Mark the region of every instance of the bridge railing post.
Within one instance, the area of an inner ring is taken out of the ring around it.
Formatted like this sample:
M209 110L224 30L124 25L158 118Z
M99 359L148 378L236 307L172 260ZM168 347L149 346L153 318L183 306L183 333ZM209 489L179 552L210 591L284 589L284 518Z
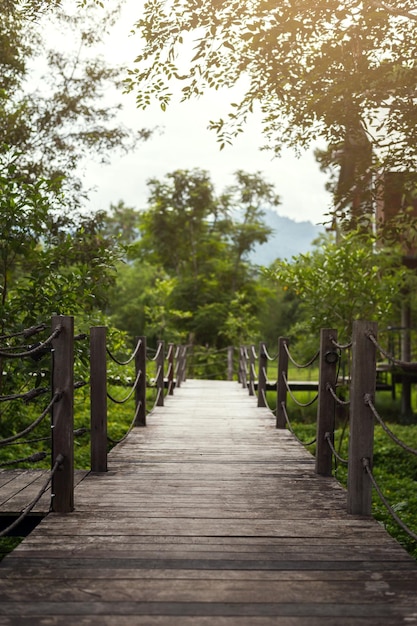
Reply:
M247 349L245 345L244 344L241 348L241 384L243 389L247 389L247 385L248 381L247 377L248 375L248 356Z
M262 341L259 346L259 354L258 377L258 398L257 407L263 407L267 406L265 400L267 377L267 361L266 344Z
M178 389L185 380L186 370L186 364L187 346L180 345L177 349L177 355L176 378L176 386Z
M51 412L52 444L52 465L54 465L57 456L62 455L63 461L59 468L52 477L52 498L51 507L53 512L66 513L73 511L74 507L74 317L53 315L52 320L52 332L60 328L60 332L52 341L52 394L59 394L59 400L53 404Z
M348 468L348 484L347 509L349 513L357 515L370 515L372 502L372 484L364 466L364 460L368 461L370 467L372 469L373 455L374 417L370 407L366 402L367 395L374 402L376 387L376 348L369 338L370 332L375 338L377 334L377 323L356 320L353 324L352 347L352 368L350 398L350 430Z
M91 468L92 472L107 472L107 379L106 346L106 337L107 329L104 325L90 328L90 420L91 442L90 456Z
M146 336L136 337L136 345L140 344L135 356L135 370L136 378L140 375L138 384L136 390L135 395L136 413L135 426L142 427L146 427L146 396L147 382L146 373L147 357L146 359L147 345Z
M234 347L232 346L228 346L227 351L227 380L232 382L233 378L233 363Z
M252 344L249 349L249 395L254 397L255 393L255 346Z
M332 475L333 454L328 442L327 437L334 443L335 414L336 405L334 397L331 395L330 388L336 392L338 364L339 362L339 355L334 346L333 341L337 340L337 331L334 329L321 329L320 336L319 384L318 391L317 425L316 436L316 455L315 470L317 474L328 476Z
M175 347L173 343L169 343L168 346L167 362L168 362L167 380L168 386L168 393L170 396L174 395L174 357Z
M285 348L288 344L289 341L287 337L280 337L278 343L278 364L277 387L276 419L276 427L280 429L285 429L286 425L285 410L287 402L287 387L285 382L288 378L288 354Z
M164 341L157 341L157 356L156 360L157 374L156 378L157 398L156 406L164 406L164 362L165 358L164 351Z

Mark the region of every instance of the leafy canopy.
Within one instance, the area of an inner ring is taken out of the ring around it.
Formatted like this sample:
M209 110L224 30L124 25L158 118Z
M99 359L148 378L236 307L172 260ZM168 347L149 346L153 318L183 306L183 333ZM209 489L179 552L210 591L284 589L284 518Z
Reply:
M165 108L173 96L169 83L176 82L181 88L183 100L198 96L208 88L220 89L240 85L244 93L225 119L210 121L222 146L240 132L247 117L256 107L262 112L264 133L269 145L278 153L283 143L299 148L319 138L336 145L348 139L353 145L365 135L372 142L380 164L386 167L414 167L417 154L415 93L417 48L416 9L413 0L396 0L395 4L388 2L353 0L287 1L255 0L194 1L190 0L153 0L146 3L143 17L135 25L143 44L127 82L127 89L137 90L137 105L142 108L155 99Z
M314 251L295 257L291 263L284 261L277 261L267 272L268 277L273 279L283 291L290 291L300 300L299 317L295 331L316 335L322 327L337 328L343 341L350 341L353 321L357 319L376 320L381 327L385 327L396 322L401 301L406 293L415 282L414 273L401 264L401 251L394 247L384 248L376 244L375 236L360 230L342 234L337 242L332 238L324 238Z

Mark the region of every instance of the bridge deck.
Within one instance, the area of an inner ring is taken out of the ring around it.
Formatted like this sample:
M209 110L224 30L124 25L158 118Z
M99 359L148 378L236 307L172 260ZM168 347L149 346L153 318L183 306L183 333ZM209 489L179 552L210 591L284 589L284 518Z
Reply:
M155 410L146 429L137 429L110 454L108 474L86 476L76 490L76 512L65 516L50 513L11 555L0 564L0 624L76 624L128 626L330 626L381 626L417 623L417 565L376 521L349 516L345 511L345 492L333 479L315 476L312 457L285 431L276 431L270 411L255 407L255 401L234 382L187 381L163 407Z

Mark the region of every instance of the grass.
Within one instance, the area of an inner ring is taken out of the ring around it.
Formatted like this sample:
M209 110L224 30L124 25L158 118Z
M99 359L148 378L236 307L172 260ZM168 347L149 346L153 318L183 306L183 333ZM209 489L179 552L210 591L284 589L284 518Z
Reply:
M417 534L417 457L399 447L385 432L378 423L375 427L374 445L373 474L385 497L400 518L413 532ZM393 433L413 449L417 449L417 416L412 424L400 424L400 389L394 401L388 392L377 392L376 403L377 410ZM417 543L395 522L374 489L373 491L372 514L399 543L417 560ZM294 431L301 441L310 441L315 437L317 404L306 408L300 408L289 398L287 405L287 411ZM339 416L335 433L335 446L342 457L347 459L349 434L347 420ZM347 467L339 463L333 471L336 478L345 488L347 485ZM313 392L298 392L297 397L298 402L305 403L314 397ZM276 393L268 392L268 402L271 409L275 407ZM413 399L413 406L417 405L417 396L415 391ZM315 445L307 448L314 456Z

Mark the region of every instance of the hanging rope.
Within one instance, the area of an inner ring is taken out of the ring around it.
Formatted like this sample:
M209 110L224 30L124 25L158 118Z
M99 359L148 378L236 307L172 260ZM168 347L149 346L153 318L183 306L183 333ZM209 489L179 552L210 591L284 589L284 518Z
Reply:
M0 537L3 537L7 535L17 526L23 521L36 505L47 490L51 482L53 477L58 469L62 464L64 460L64 455L58 454L55 462L46 482L37 495L33 501L24 509L19 517L10 525L4 529L0 533Z
M283 342L283 346L288 357L292 364L299 369L303 369L308 367L312 365L317 359L320 355L320 350L318 350L308 362L304 364L300 364L295 361L291 355L288 346L286 342Z
M400 527L415 541L417 541L417 534L408 527L401 519L396 513L392 507L387 501L373 475L370 465L369 459L363 457L362 463L379 497L391 516Z

